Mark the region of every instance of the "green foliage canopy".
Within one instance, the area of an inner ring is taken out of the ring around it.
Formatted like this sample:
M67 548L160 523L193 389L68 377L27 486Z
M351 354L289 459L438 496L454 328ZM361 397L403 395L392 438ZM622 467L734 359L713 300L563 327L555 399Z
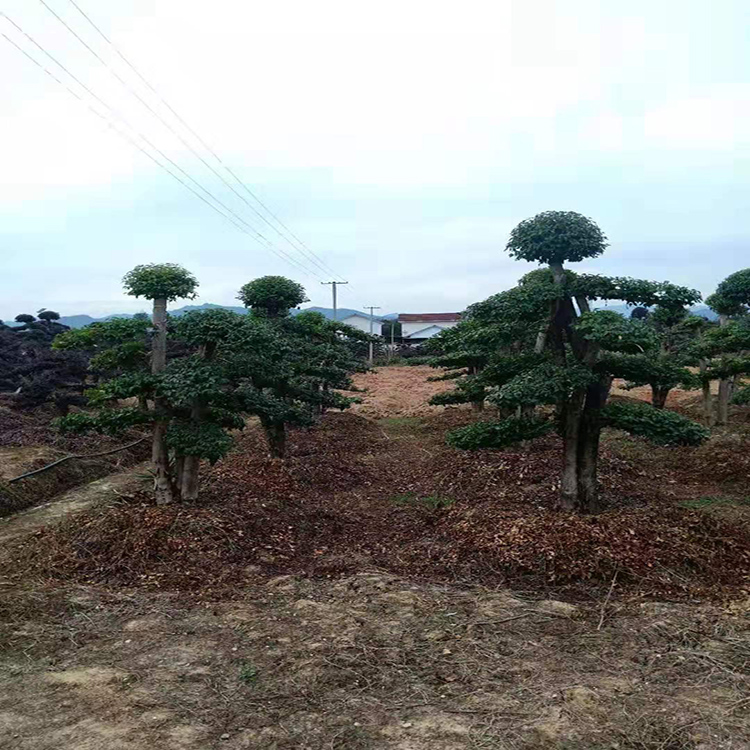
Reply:
M238 297L246 307L251 308L254 314L270 317L286 316L289 310L300 305L308 300L303 286L298 283L284 277L269 275L254 280L241 287Z
M590 219L578 213L570 211L546 211L519 223L512 231L506 248L510 255L517 259L550 264L560 264L566 261L576 262L602 254L607 246L607 239L599 227Z
M127 294L136 297L142 297L153 300L161 299L171 301L182 298L191 299L195 298L198 285L196 278L179 264L164 263L162 264L149 264L136 266L123 277L123 285Z

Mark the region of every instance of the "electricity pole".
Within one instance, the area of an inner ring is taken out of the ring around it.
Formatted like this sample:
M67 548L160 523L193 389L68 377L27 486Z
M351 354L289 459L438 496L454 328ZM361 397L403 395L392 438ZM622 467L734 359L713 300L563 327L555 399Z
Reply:
M378 306L364 306L364 310L365 309L370 311L370 317L369 330L371 337L373 334L373 321L374 323L373 311L376 309L382 309ZM374 342L370 341L369 346L369 362L370 366L372 366L374 359L373 343Z
M348 284L348 282L342 281L333 281L329 282L321 282L321 284L326 285L332 285L333 315L334 322L337 320L337 285L342 284Z

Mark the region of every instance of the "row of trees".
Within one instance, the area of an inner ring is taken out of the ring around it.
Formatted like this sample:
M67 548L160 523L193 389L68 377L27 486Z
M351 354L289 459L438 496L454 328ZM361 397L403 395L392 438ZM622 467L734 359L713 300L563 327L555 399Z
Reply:
M96 385L87 392L91 409L61 419L61 429L78 432L93 431L115 434L135 425L148 425L152 428L156 500L160 503L198 498L200 459L216 462L223 457L232 445L232 432L243 428L248 415L258 417L265 431L271 456L284 457L288 426L309 426L328 408L345 409L354 400L339 391L354 391L350 375L366 368L360 355L362 345L370 339L365 333L310 311L291 317L290 310L307 300L302 286L284 277L266 276L243 285L238 295L250 312L245 316L221 308L190 312L178 318L168 317L167 305L174 300L194 297L198 283L193 275L174 263L137 266L123 278L127 294L153 300L153 321L146 316L100 322L59 336L53 344L57 351L80 351L90 356L90 374Z
M60 315L55 311L41 310L36 315L22 314L15 317L15 325L7 325L0 320L0 393L5 403L20 409L34 408L48 402L53 402L60 414L66 414L72 405L82 405L86 401L82 395L87 375L87 359L83 354L51 350L53 339L70 328L59 323Z
M707 301L722 317L719 326L689 314L689 307L702 299L697 291L666 282L574 273L562 264L600 256L607 246L606 237L592 220L573 212L546 212L520 223L513 231L506 249L513 257L547 265L524 276L516 287L469 307L460 325L445 331L426 345L434 366L447 369L440 379L456 379L456 388L433 398L433 404L471 403L480 411L488 400L500 410L500 422L482 421L450 433L449 442L460 448L503 447L557 428L563 439L563 466L559 504L565 509L592 512L599 508L597 469L601 428L614 426L664 444L697 445L708 437L708 429L664 408L669 391L679 385L705 388L710 424L715 420L710 397L710 381L720 380L717 421L726 422L726 407L737 377L750 371L750 327L746 316L750 299L750 270L731 275ZM623 378L632 386L651 385L654 405L608 401L614 378ZM624 301L640 311L628 319L612 311L592 309L595 303L610 300ZM746 398L746 390L736 392L736 399ZM691 366L701 364L697 375Z

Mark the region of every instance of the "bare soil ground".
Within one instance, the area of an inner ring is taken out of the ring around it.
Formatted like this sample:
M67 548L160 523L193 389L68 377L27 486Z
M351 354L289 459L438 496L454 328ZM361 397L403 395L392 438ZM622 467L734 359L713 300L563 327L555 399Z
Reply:
M67 462L45 473L11 484L8 480L47 465L68 455L82 455L107 451L135 441L141 436L134 431L121 438L97 435L63 435L52 426L56 412L49 407L17 411L0 404L0 518L47 501L68 489L77 487L143 461L148 456L149 448L146 443L115 454Z
M126 497L132 497L134 493L143 491L145 484L152 484L147 474L151 464L145 463L126 471L114 474L62 493L49 502L17 513L9 517L0 518L0 547L8 545L11 541L27 536L97 505L104 504Z
M750 639L747 605L726 608L654 603L577 606L500 590L417 583L374 571L329 581L282 576L243 589L235 600L193 602L189 597L124 590L109 592L92 587L41 589L4 599L0 661L0 747L16 750L123 750L216 748L449 750L461 748L736 749L750 747L748 715Z
M425 368L384 368L366 377L372 400L353 414L330 414L318 429L293 433L286 462L266 459L258 431L250 429L233 455L208 473L202 505L159 508L143 503L129 481L110 504L75 512L58 528L39 530L0 547L0 748L18 750L270 749L451 750L462 748L597 750L737 750L750 747L750 620L745 507L750 454L744 436L723 434L701 449L659 450L617 433L606 435L601 482L612 511L584 521L552 512L560 446L546 438L518 451L461 453L444 446L444 430L474 418L467 408L435 409L425 405L431 391L451 384L424 384Z

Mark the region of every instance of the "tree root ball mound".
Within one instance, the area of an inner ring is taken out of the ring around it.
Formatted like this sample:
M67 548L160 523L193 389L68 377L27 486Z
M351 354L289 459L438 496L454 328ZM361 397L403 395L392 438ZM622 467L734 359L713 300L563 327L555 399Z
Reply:
M750 535L747 526L710 513L676 507L672 478L663 492L644 481L642 466L605 450L602 479L612 510L587 518L553 511L560 447L552 435L518 452L460 452L443 445L445 427L472 418L465 412L421 418L409 426L373 422L353 414L332 414L313 430L294 432L290 437L290 457L284 461L268 459L258 430L250 429L231 456L208 473L200 505L154 506L145 502L124 502L80 514L63 526L38 533L36 543L12 550L17 575L36 574L55 579L187 589L228 596L246 580L285 573L315 576L349 573L373 567L409 575L529 587L575 587L583 581L607 587L616 574L619 589L650 596L737 596L750 582Z

